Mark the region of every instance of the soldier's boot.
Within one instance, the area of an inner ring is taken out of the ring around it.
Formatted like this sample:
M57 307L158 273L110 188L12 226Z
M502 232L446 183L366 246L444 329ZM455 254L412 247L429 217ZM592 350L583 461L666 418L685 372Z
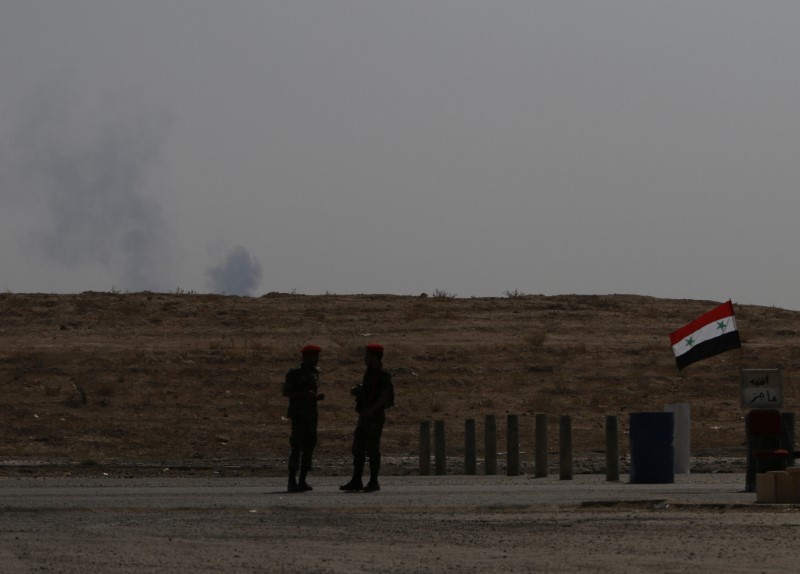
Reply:
M380 457L370 457L370 479L366 486L362 489L366 492L370 492L379 491L380 487L378 481L378 477L380 466Z
M301 491L293 472L289 475L287 491L291 493L294 492L299 492Z
M350 492L362 490L364 488L361 479L352 478L349 482L345 484L340 486L339 489L343 491L350 491Z
M311 486L307 484L306 479L307 470L301 470L299 478L299 483L297 487L299 491L303 492L304 491L309 491L313 490Z
M288 461L288 472L289 474L287 492L298 492L298 487L296 479L297 470L299 465L300 453L299 449L293 444Z
M354 470L352 479L347 483L339 487L342 491L357 491L363 489L362 476L363 473L364 459L357 456L354 460Z

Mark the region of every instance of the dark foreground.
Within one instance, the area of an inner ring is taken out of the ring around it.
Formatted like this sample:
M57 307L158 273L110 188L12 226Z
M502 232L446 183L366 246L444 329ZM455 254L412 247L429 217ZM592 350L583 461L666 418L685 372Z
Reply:
M569 481L497 476L386 477L378 494L344 494L338 490L339 479L324 476L313 481L314 492L288 495L282 478L6 478L0 479L0 562L3 572L115 573L140 572L604 572L639 571L664 572L739 572L795 570L800 508L789 505L756 505L754 494L743 492L744 476L738 473L678 475L674 484L631 485L625 475L620 482L606 482L604 475L579 475Z

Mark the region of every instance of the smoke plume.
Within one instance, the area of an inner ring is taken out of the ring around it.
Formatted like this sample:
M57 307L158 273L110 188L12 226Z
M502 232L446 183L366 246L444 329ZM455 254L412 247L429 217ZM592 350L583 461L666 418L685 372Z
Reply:
M167 284L161 274L169 252L167 226L160 204L144 193L150 173L159 164L164 130L162 118L117 98L108 98L82 110L81 104L70 100L64 89L49 88L37 91L16 110L19 121L3 167L3 193L12 199L35 202L44 213L40 223L32 228L29 236L35 249L49 260L74 268L89 263L100 264L118 275L122 287L128 290L158 289Z
M253 256L242 246L237 246L229 252L225 258L217 265L208 270L208 274L210 278L212 292L233 295L251 295L260 282L262 275L262 270L258 259Z

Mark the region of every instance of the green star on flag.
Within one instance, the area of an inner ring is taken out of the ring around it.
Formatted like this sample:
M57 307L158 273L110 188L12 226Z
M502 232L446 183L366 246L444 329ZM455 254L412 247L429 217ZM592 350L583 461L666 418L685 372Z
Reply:
M704 359L731 349L741 347L740 340L732 303L728 301L680 328L669 335L678 368L681 369L694 362Z

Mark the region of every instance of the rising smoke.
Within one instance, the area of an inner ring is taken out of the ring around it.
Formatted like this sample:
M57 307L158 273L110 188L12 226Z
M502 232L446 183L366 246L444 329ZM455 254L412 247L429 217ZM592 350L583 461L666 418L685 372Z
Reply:
M38 90L17 107L15 114L19 120L10 143L6 143L0 184L6 197L20 201L34 202L43 212L40 222L32 228L28 237L30 247L50 261L72 267L88 264L100 264L119 276L119 286L127 290L161 289L168 284L163 275L170 251L166 219L158 202L145 194L150 173L159 163L164 133L164 119L121 98L107 98L87 108L69 97L62 85Z
M233 295L250 296L259 285L262 275L262 269L258 259L253 256L242 246L237 246L229 252L219 264L209 269L208 274L210 278L212 292Z

